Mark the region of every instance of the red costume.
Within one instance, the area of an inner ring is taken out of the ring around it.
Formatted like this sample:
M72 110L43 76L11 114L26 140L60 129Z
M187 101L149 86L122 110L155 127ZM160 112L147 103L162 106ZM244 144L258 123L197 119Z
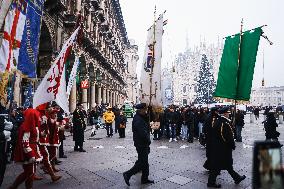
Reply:
M42 118L42 123L40 129L40 136L39 141L40 146L39 146L41 154L42 154L43 158L42 162L43 164L43 170L51 176L52 181L56 181L60 179L62 177L60 176L56 176L54 173L54 169L55 169L53 165L52 166L49 160L50 159L49 154L47 147L48 145L49 147L49 137L50 135L48 126L47 121L47 117L43 115ZM55 153L56 155L56 150Z
M49 130L49 142L48 151L50 156L50 160L53 164L52 160L53 162L56 158L57 147L60 145L59 141L59 137L58 133L59 129L58 130L59 124L60 123L56 122L56 119L53 119L49 118L47 122L47 123Z
M42 158L38 148L39 136L40 117L40 113L37 110L30 108L24 112L24 120L23 124L19 127L18 136L18 141L15 150L14 157L14 161L17 162L23 163L23 166L24 172L19 175L16 179L12 186L10 187L11 189L16 188L23 182L25 181L26 188L32 188L34 175L35 174L36 166L36 162L40 162Z

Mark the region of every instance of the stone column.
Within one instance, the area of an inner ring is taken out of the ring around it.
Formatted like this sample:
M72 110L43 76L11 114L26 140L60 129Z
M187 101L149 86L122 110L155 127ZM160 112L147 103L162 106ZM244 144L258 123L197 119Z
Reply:
M76 8L79 12L81 9L81 0L76 0Z
M89 12L87 19L88 28L88 32L92 31L91 30L92 24L91 25L92 22L91 17L91 13Z
M70 102L69 109L70 113L74 112L74 111L76 108L76 84L75 82L73 86L72 86L69 98L69 104Z
M16 71L15 80L13 92L14 98L13 100L18 104L16 105L20 106L20 95L21 97L20 92L21 94L20 88L23 88L21 87L20 87L21 79L21 75L17 72Z
M90 102L91 100L90 104L90 108L95 107L96 103L96 98L95 100L96 96L96 90L95 83L92 83L91 86L91 94L90 95L91 97Z
M106 88L104 86L102 89L102 102L105 103L106 103Z
M97 101L98 105L101 105L102 98L100 97L102 96L101 93L102 89L100 85L98 85L98 97Z
M111 107L112 106L114 106L113 101L112 95L112 91L110 90L109 94L110 98L109 96L110 100Z
M88 96L88 94L87 89L82 89L82 103L85 110L87 111L88 107L87 108L87 104L88 100L87 102Z
M112 102L114 106L116 105L115 100L115 94L116 93L112 92Z

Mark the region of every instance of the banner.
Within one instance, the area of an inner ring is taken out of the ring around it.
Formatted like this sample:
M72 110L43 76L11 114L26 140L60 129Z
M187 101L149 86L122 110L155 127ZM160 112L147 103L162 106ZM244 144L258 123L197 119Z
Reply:
M32 105L33 90L33 86L32 83L29 83L27 87L25 88L24 89L24 102L23 106L27 108L31 105Z
M26 21L21 43L21 47L19 53L19 61L17 67L17 69L21 71L24 75L26 75L31 78L35 78L36 76L36 67L38 59L39 45L40 32L42 16L43 12L44 4L44 0L32 0L34 1L29 1L27 6Z
M224 98L239 100L249 101L250 97L251 90L254 71L255 64L258 48L260 37L262 33L262 28L256 28L256 29L243 32L240 44L240 34L228 37L226 39L219 70L217 84L214 96ZM240 47L240 61L238 62L239 45Z
M140 99L141 102L149 104L150 102L150 94L151 96L151 105L154 107L162 107L161 81L161 66L162 52L162 48L163 22L163 15L162 13L156 21L155 26L153 24L150 29L148 31L147 39L144 52L143 65L144 63L144 69L141 69L140 84L141 82ZM152 82L150 82L150 74L151 68L153 65L153 69ZM150 93L150 85L152 85L152 89L151 94ZM154 61L152 61L153 59L153 55L154 57Z
M65 65L66 60L70 54L72 49L73 44L75 43L79 28L77 28L73 34L71 36L64 44L61 51L49 70L38 87L34 95L33 102L33 107L35 108L38 106L47 102L54 101L67 113L69 113L69 105L67 96L66 91Z
M10 9L5 19L4 32L3 38L2 40L2 44L0 48L0 72L4 72L5 70L9 71L12 69L16 68L17 63L18 65L19 50L21 46L22 37L25 24L26 16L26 12L27 2L23 0L19 1L16 0L11 4Z
M77 69L78 69L80 63L79 61L79 57L76 56L75 59L74 63L69 79L67 87L67 92L66 92L68 97L69 97L72 87L75 81L77 73Z

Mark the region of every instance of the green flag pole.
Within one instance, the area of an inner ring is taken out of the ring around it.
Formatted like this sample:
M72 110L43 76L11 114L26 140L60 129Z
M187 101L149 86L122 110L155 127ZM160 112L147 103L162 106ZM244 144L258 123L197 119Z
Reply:
M239 70L240 61L241 45L242 38L243 28L243 19L242 17L241 24L240 33L240 37L239 37L240 39L238 51L238 59L237 70ZM236 111L237 101L238 100L234 99L234 110L232 123L235 128L236 124L235 126L236 115ZM237 84L236 86L238 86L238 78L239 73L237 72L236 82Z

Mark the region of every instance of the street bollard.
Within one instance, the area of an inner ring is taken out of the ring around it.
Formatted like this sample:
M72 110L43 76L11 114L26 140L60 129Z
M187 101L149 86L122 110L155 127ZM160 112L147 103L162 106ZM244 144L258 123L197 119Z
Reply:
M252 112L250 115L250 123L254 123L254 114Z
M279 124L283 124L283 115L280 114L279 117Z

